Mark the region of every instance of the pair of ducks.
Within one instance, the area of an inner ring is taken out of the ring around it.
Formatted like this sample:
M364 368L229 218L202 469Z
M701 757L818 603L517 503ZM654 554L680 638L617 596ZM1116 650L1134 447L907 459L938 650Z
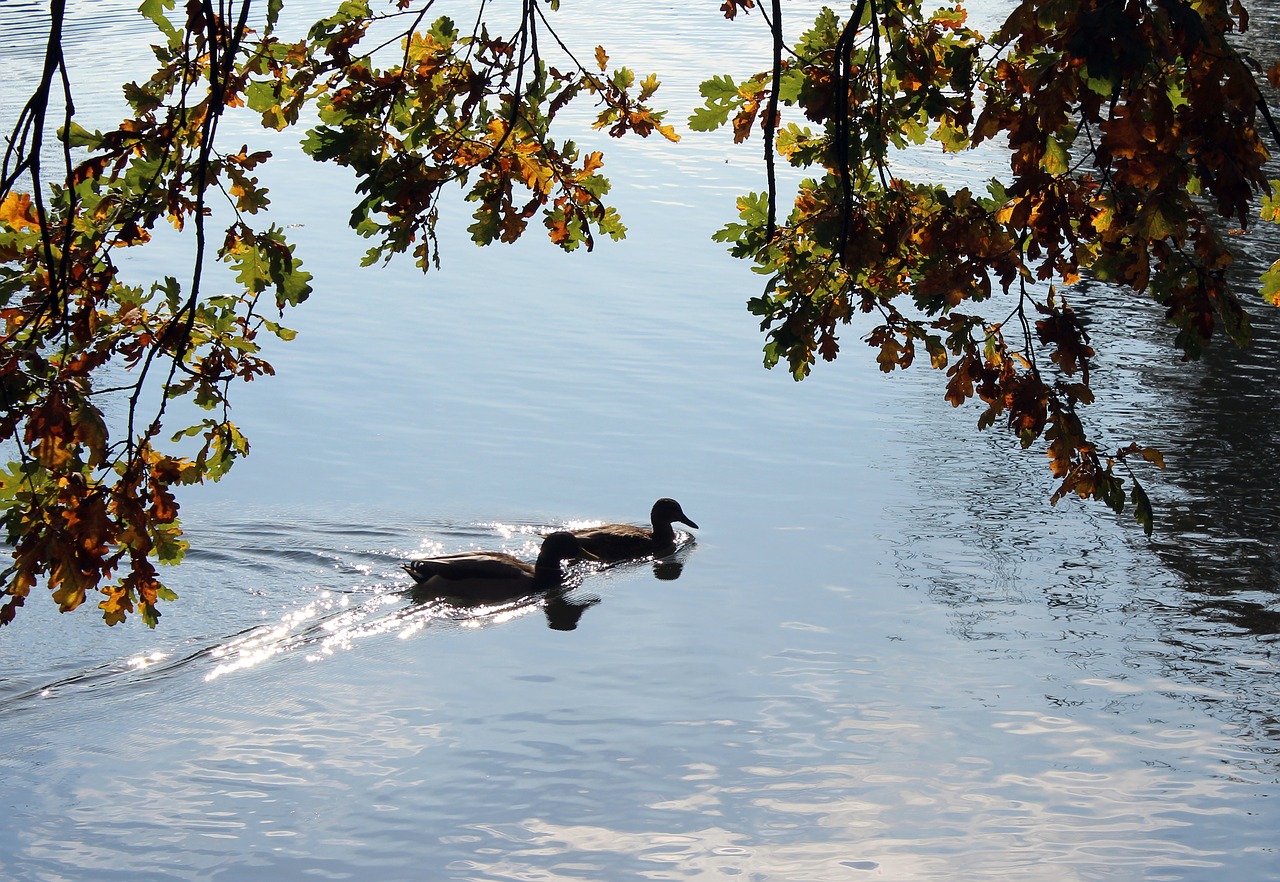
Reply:
M615 562L651 556L662 556L674 550L676 535L672 524L677 522L696 529L698 525L686 516L678 502L670 498L661 498L651 508L651 529L628 524L611 524L568 531L554 532L546 536L536 562L531 564L502 552L487 551L467 552L411 561L403 565L419 588L450 595L479 598L504 597L546 591L560 584L563 578L562 564L569 559L587 558L605 562Z

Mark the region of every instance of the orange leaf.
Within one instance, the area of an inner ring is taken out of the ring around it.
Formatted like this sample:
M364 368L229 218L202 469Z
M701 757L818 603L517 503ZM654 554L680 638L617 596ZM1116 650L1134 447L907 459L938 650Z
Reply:
M39 224L33 209L30 196L26 193L10 192L0 204L0 221L15 231L23 229L38 229Z

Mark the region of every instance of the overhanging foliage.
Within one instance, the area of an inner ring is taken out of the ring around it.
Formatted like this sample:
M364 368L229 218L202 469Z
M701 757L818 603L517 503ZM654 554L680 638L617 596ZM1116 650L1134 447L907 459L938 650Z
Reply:
M0 169L0 435L18 454L0 477L0 509L13 551L0 618L6 624L40 583L69 611L95 593L108 624L136 613L153 626L168 592L153 564L178 562L185 551L174 488L222 478L250 446L228 413L232 385L273 373L260 350L264 336L292 339L282 315L308 298L311 280L285 231L260 219L271 198L257 176L270 151L219 142L219 124L228 112L254 113L272 131L306 128L300 147L314 159L349 166L357 180L350 226L369 241L368 264L406 253L425 270L439 263L439 199L455 187L472 206L471 238L479 244L516 241L536 216L550 240L567 251L626 235L603 173L604 156L558 136L567 107L591 101L598 130L678 138L651 101L660 83L611 64L604 47L578 57L551 28L558 1L521 0L513 36L494 35L483 17L464 29L427 2L346 0L297 41L278 36L283 1L144 0L139 12L157 28L157 73L124 89L132 114L111 132L88 131L76 122L62 47L65 0L54 0L42 80L17 122ZM1259 83L1280 84L1280 67L1257 64L1230 41L1249 26L1244 6L1208 0L1024 0L990 36L972 29L960 4L926 13L920 3L856 0L844 16L825 8L793 45L783 40L781 0L770 0L773 57L766 70L739 83L724 75L705 82L692 130L731 127L735 141L764 140L766 189L739 199L739 218L715 236L768 279L748 306L761 320L766 365L785 363L798 380L840 351L840 332L859 314L875 320L866 338L885 372L923 362L945 373L948 402L981 401L980 428L1006 424L1026 447L1045 447L1060 498L1070 493L1132 510L1149 533L1154 514L1131 464L1163 458L1137 442L1104 452L1092 441L1081 410L1093 401L1092 344L1066 293L1086 273L1162 303L1184 357L1195 358L1220 330L1241 345L1250 339L1248 314L1230 283L1234 230L1278 218L1261 131L1280 142ZM910 179L899 171L904 150L956 153L982 145L1008 151L1008 173L979 190ZM118 273L117 254L144 246L164 227L186 232L192 247L190 274L128 285ZM781 161L810 175L784 203L777 181ZM179 399L205 411L203 420L165 429ZM1280 303L1280 262L1260 280L1263 297ZM218 288L205 277L208 260L225 264L235 285ZM56 131L62 162L46 170L42 148ZM756 9L753 0L724 0L727 19Z

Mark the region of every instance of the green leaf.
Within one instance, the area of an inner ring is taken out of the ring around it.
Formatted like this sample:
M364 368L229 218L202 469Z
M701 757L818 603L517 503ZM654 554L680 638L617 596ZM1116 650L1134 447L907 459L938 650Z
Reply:
M251 109L260 113L265 113L270 110L276 108L279 102L279 95L280 85L278 81L272 80L260 80L250 82L245 89L245 96L246 102Z
M826 146L822 138L816 136L807 126L802 127L792 123L781 127L778 131L776 144L779 154L787 158L791 165L801 168L810 167L822 161Z
M1176 224L1169 221L1165 215L1158 207L1151 205L1144 210L1138 220L1138 229L1143 236L1154 241L1164 239L1176 233L1178 228Z
M744 225L735 223L728 223L724 227L712 234L713 241L728 243L735 243L742 239L748 228Z
M1149 499L1144 489L1135 481L1130 496L1135 508L1135 519L1142 527L1146 536L1151 536L1153 532L1153 510Z
M269 320L264 320L264 326L272 333L280 339L287 342L296 339L298 332L294 329L288 328Z
M252 354L260 351L260 347L252 341L241 337L230 338L225 340L225 344L230 348L243 353Z
M283 0L268 0L265 34L270 34L274 29L278 23L280 13L283 7Z
M621 221L621 216L615 208L610 207L605 210L604 215L595 219L597 228L615 241L626 239L627 228Z
M625 90L630 88L633 84L635 80L635 75L629 68L623 67L614 72L610 78L611 82L619 88Z
M893 137L894 143L900 147L905 147L907 143L919 146L927 140L927 130L917 117L901 118L898 131ZM856 153L858 142L855 141L851 148L851 153ZM940 126L939 132L935 132L935 137L941 130Z
M433 22L428 32L435 42L446 47L450 46L457 41L459 34L456 24L453 19L447 16L442 16Z
M779 88L778 93L780 101L786 104L793 105L799 102L802 91L807 82L807 78L802 68L792 67L783 72L779 79Z
M1051 136L1046 139L1045 152L1040 164L1045 171L1052 175L1066 175L1070 168L1070 155L1063 143L1056 137Z
M100 131L91 132L72 120L69 126L60 129L59 136L70 148L85 148L91 150L96 150L101 146L103 137Z
M1280 307L1280 260L1277 260L1261 277L1261 296L1271 305Z
M154 525L151 536L156 557L161 563L169 565L176 565L182 562L189 547L189 543L182 538L182 530L177 522Z
M482 205L473 215L475 222L466 228L471 234L472 241L479 245L486 245L495 241L500 233L500 223L497 213Z
M703 97L716 101L728 101L738 97L738 88L730 75L723 75L707 80L700 84L699 91Z
M1108 467L1107 472L1098 476L1097 483L1097 493L1110 508L1118 514L1122 511L1124 504L1124 497L1123 480L1114 476ZM1135 493L1134 498L1136 503L1137 497Z
M1280 222L1280 180L1270 180L1268 184L1270 191L1263 196L1261 203L1260 217L1264 220L1272 222Z
M317 161L341 160L351 153L358 136L356 132L322 126L309 131L301 143L302 150Z
M996 178L992 178L987 181L987 190L990 195L990 201L983 201L983 207L990 211L1000 208L1007 204L1010 198L1006 187L1003 182Z
M727 123L732 108L728 105L720 105L708 104L694 110L688 121L690 129L697 131L708 132L713 131Z
M737 206L741 218L750 225L761 226L767 223L769 198L766 192L744 194L737 199Z
M203 423L190 426L173 434L171 441L176 442L185 437L192 437L199 434L207 428L207 423Z
M177 29L167 17L166 12L174 8L174 0L142 0L138 10L142 15L154 23L156 27L172 41L179 39L179 34Z
M283 230L273 225L266 234L271 247L270 254L270 277L275 287L277 306L281 308L287 305L296 306L305 301L313 290L310 284L312 274L301 269L301 260L294 256L294 247L285 240Z
M1096 77L1089 75L1087 68L1084 75L1084 80L1088 88L1096 94L1104 98L1110 98L1117 90L1117 81L1112 77Z

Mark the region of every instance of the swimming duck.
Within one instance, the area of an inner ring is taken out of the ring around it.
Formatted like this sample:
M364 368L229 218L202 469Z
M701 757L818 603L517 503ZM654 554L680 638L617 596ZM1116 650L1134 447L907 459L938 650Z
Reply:
M506 599L549 590L560 585L564 577L562 562L574 558L591 556L571 533L562 531L546 535L535 563L531 564L504 552L488 551L467 552L410 561L402 566L416 582L415 593L423 591L478 600Z
M697 529L698 525L686 516L678 502L670 498L659 498L651 509L651 529L629 524L609 524L570 531L584 550L599 560L608 562L625 560L652 555L665 555L675 548L675 532L672 526L673 522L678 522Z

